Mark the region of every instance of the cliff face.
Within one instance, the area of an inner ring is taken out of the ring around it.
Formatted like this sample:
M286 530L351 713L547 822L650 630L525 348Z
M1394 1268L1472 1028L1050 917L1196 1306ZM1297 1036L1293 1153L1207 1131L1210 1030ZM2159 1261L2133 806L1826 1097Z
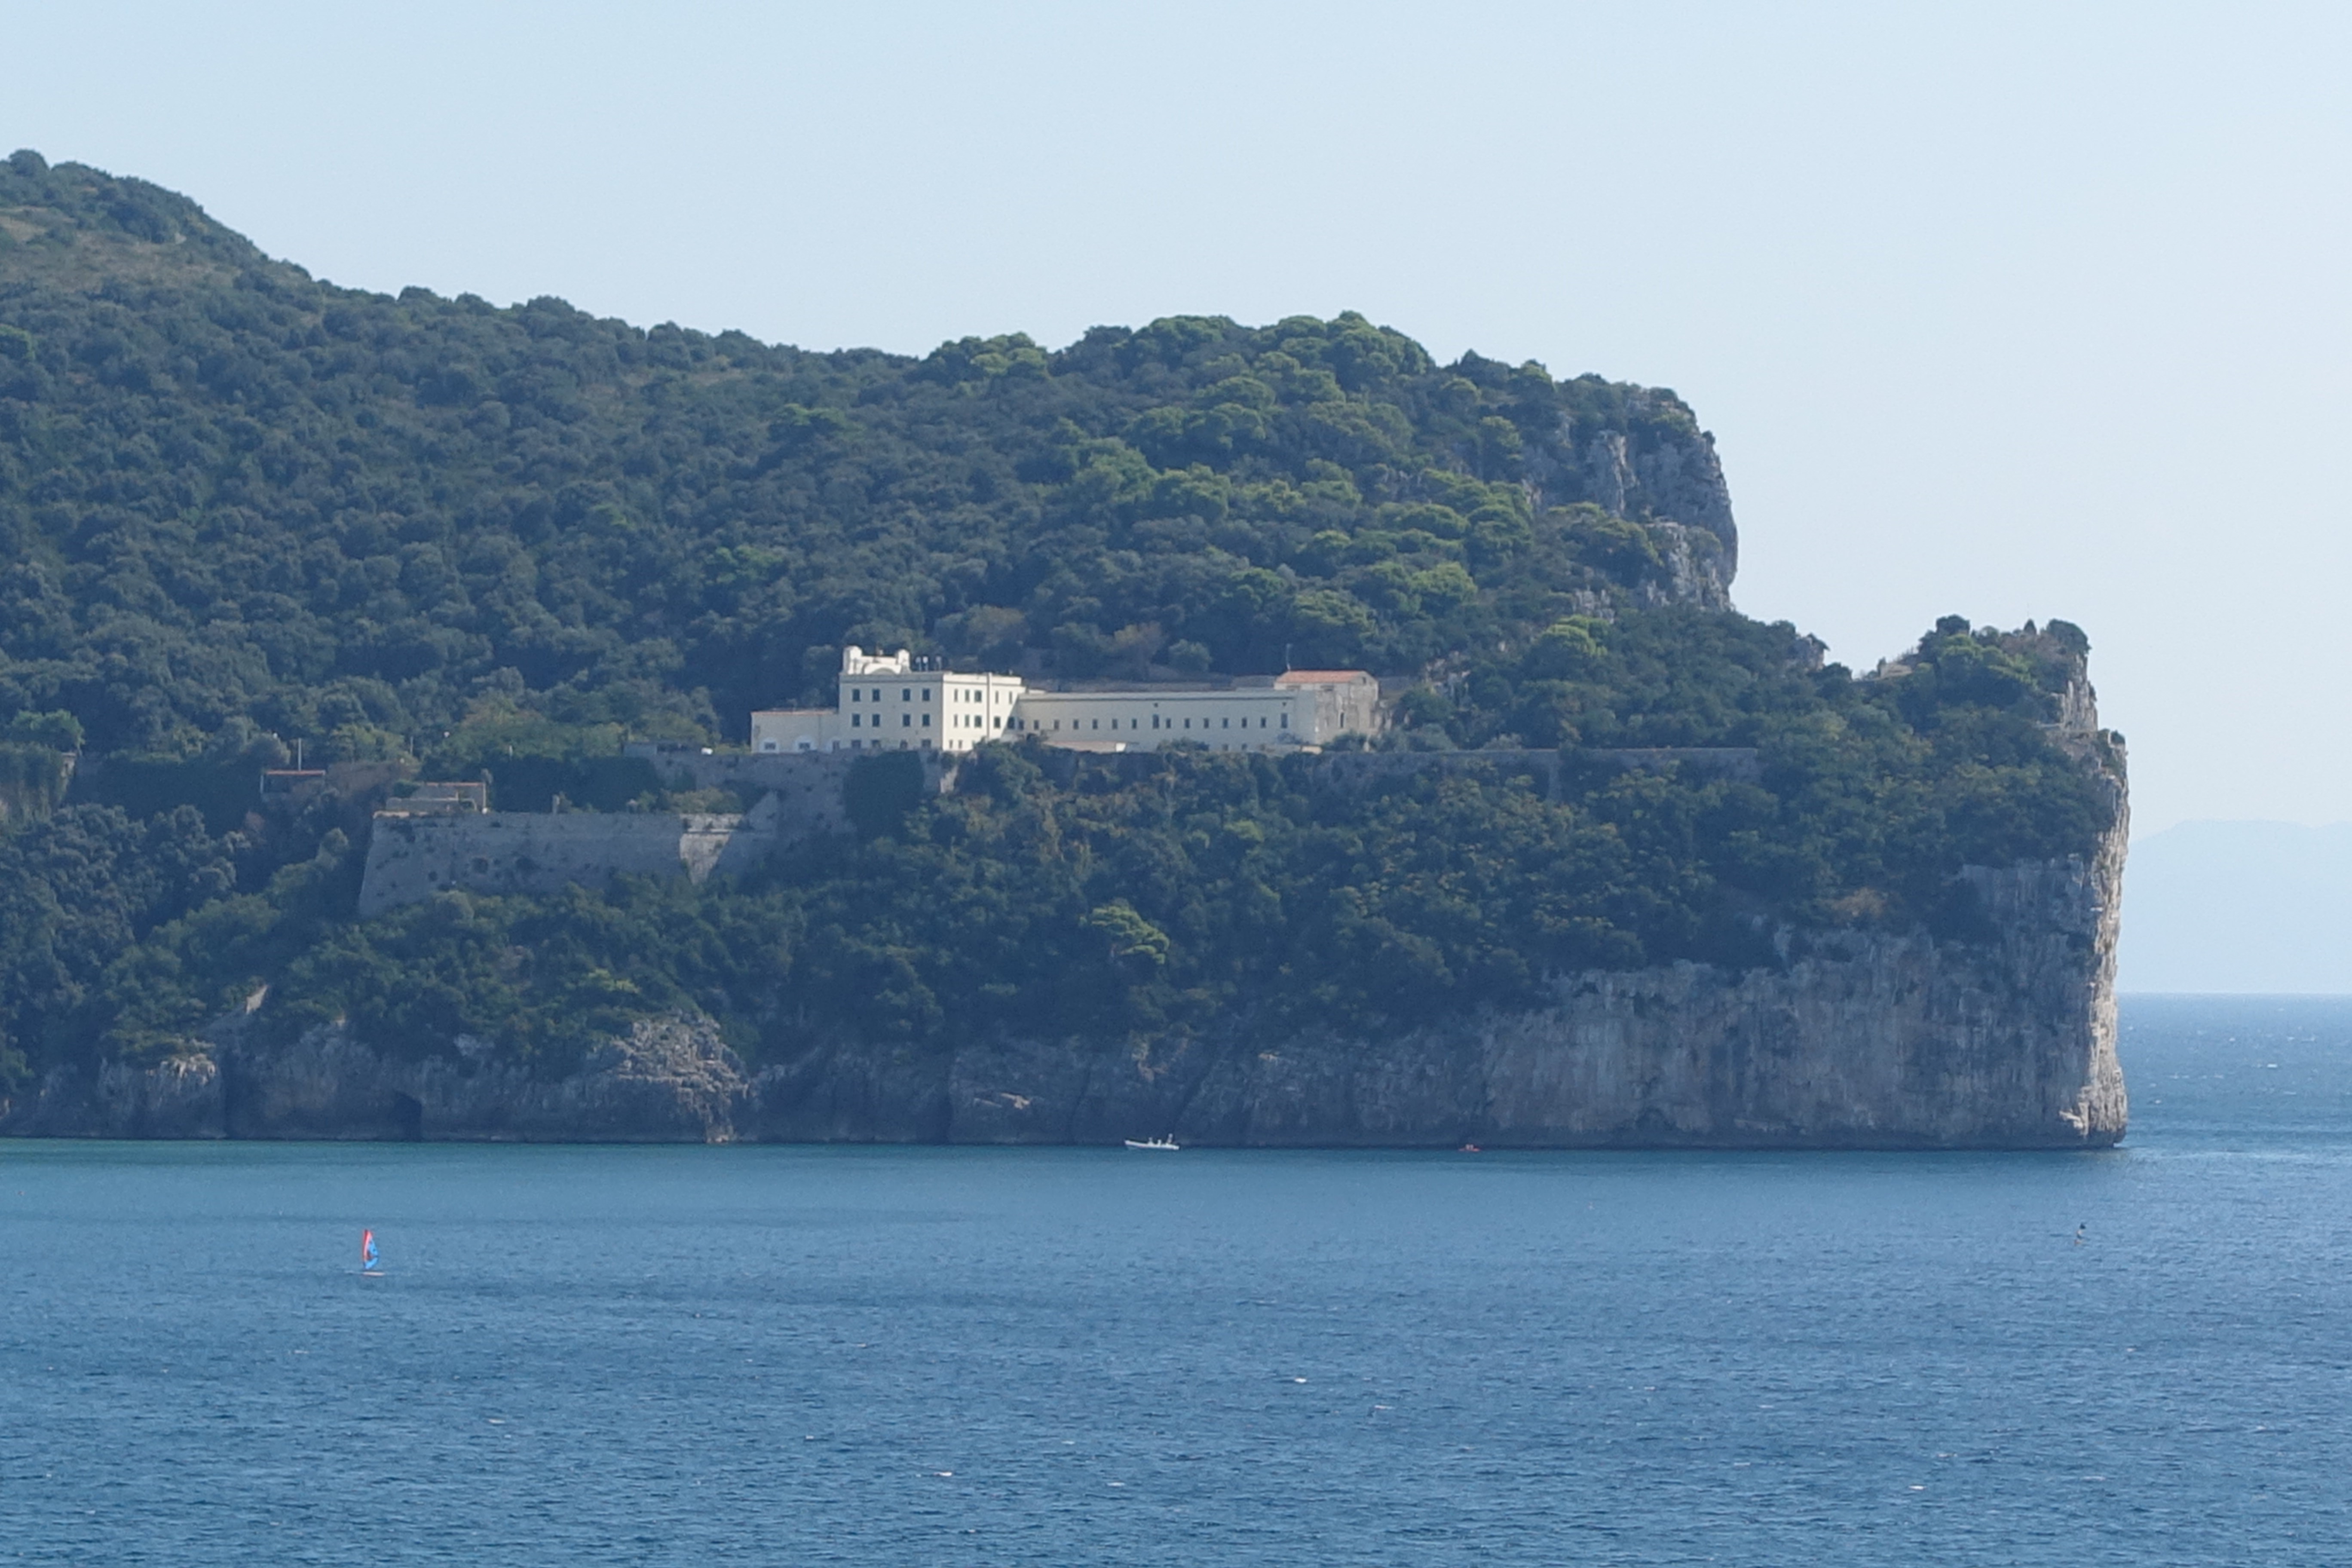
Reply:
M1606 424L1572 415L1562 418L1555 431L1530 438L1522 455L1527 484L1538 507L1589 502L1608 514L1645 524L1660 556L1660 571L1617 584L1640 605L1689 604L1726 609L1738 564L1738 537L1729 490L1711 435L1698 428L1688 409L1669 392L1631 387Z
M751 1076L704 1018L646 1020L567 1077L551 1080L469 1056L395 1058L331 1026L271 1049L225 1030L208 1047L143 1071L111 1067L89 1084L58 1078L0 1122L5 1131L50 1135L566 1141L812 1141L1088 1143L1170 1131L1184 1143L1241 1146L2057 1148L2112 1145L2126 1126L2112 986L2126 824L2121 814L2095 857L1967 873L1997 939L1968 942L1862 930L1786 935L1784 965L1737 973L1697 965L1559 975L1541 1008L1483 1013L1376 1038L1310 1032L1269 1045L1236 1022L1222 1037L1146 1041L1114 1049L1079 1042L1001 1037L966 1041L949 1053L894 1053L849 1041L824 1042Z
M972 1041L945 1058L892 1058L854 1049L819 1049L762 1073L753 1083L744 1135L789 1140L926 1140L964 1142L1098 1142L1171 1131L1185 1143L1265 1146L1595 1147L2054 1148L2109 1146L2123 1136L2128 1110L2116 1051L2112 981L2124 831L2120 823L2095 859L1971 870L1969 879L2000 936L1990 945L1862 931L1814 934L1783 968L1734 973L1697 965L1559 976L1538 1010L1486 1013L1379 1038L1308 1033L1265 1049L1243 1038L1150 1043L1122 1053L1019 1037Z
M746 1076L707 1018L646 1019L592 1055L576 1073L552 1079L481 1058L462 1037L458 1056L404 1058L374 1050L338 1025L317 1028L288 1046L259 1046L234 1025L217 1031L205 1047L144 1070L110 1065L92 1082L57 1073L25 1104L0 1118L0 1132L42 1136L567 1142L729 1142L746 1099Z

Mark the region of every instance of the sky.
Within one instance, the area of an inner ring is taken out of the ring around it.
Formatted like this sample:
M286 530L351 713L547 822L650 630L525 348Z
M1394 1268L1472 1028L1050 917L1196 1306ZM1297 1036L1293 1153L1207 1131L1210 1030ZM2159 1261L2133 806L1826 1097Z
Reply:
M2128 858L2117 987L2124 992L2309 994L2352 995L2352 824L2311 826L2271 822L2188 822L2141 838Z
M169 5L0 1L0 152L20 145L179 189L268 250L343 285L519 300L552 293L593 311L799 343L925 352L942 339L1018 330L1056 346L1093 326L1193 311L1256 321L1354 308L1451 359L1465 351L1676 389L1718 440L1741 529L1740 608L1811 630L1857 669L1900 650L1947 613L2004 626L2063 616L2088 630L2105 719L2128 737L2138 832L2198 818L2343 821L2352 751L2339 691L2352 646L2342 455L2352 416L2352 8L2323 5Z

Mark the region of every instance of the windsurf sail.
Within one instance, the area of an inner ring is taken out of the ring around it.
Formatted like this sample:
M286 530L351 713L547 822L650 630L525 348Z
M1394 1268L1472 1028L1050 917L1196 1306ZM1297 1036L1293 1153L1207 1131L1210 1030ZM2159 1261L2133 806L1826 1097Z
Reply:
M380 1271L379 1255L373 1229L363 1229L362 1242L362 1268L363 1272Z

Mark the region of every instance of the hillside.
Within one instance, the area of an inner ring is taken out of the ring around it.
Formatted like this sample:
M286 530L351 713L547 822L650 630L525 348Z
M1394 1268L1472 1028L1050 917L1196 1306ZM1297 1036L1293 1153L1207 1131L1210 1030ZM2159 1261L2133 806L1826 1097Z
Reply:
M562 1083L635 1037L714 1041L779 1086L768 1123L795 1135L948 1135L859 1074L937 1085L980 1037L1070 1061L1278 1060L1290 1041L1391 1040L1484 1017L1537 1019L1609 976L1709 974L1805 1014L1809 964L1835 961L1959 1011L1974 1050L2063 1050L2049 1103L1985 1114L2062 1141L2080 1062L2099 1060L2122 809L2120 747L2095 723L2083 633L2063 622L2000 633L1947 616L1899 661L1858 679L1798 631L1729 608L1738 536L1711 442L1673 394L1469 356L1443 367L1406 336L1364 321L1168 319L1045 350L1021 337L948 343L924 357L824 353L594 319L549 299L520 306L339 289L265 256L171 192L19 153L0 170L0 1100L56 1106L163 1069L215 1086L236 1051L344 1051L419 1070ZM730 810L617 754L625 738L740 743L750 707L817 695L845 641L1034 675L1145 679L1360 664L1397 693L1381 748L1477 754L1338 790L1312 760L1185 753L1075 767L1034 746L986 748L946 796L868 792L856 833L701 885L631 881L547 898L442 896L363 921L354 909L372 796L350 783L263 808L254 771L287 756L490 780L499 807ZM1737 771L1612 762L1623 748L1746 748ZM1910 1022L1921 1072L1955 1072L1935 1007ZM1885 1024L1844 1001L1832 1059ZM826 1121L796 1095L865 1097L867 1120ZM2120 1081L2098 1089L2101 1137L2120 1134ZM1971 1095L2041 1077L1991 1063Z
M509 309L411 289L395 299L331 287L260 253L170 192L20 153L0 168L0 536L11 566L0 589L0 708L70 709L103 750L184 751L240 718L334 759L440 733L486 693L514 698L568 723L614 722L677 738L742 739L748 710L816 691L839 645L906 646L1046 672L1277 671L1289 660L1402 674L1461 648L1525 637L1604 602L1725 604L1737 540L1711 444L1674 395L1470 357L1441 367L1412 340L1352 316L1254 328L1194 317L1096 331L1050 353L1020 336L950 343L919 359L864 351L822 353L593 318L549 298Z

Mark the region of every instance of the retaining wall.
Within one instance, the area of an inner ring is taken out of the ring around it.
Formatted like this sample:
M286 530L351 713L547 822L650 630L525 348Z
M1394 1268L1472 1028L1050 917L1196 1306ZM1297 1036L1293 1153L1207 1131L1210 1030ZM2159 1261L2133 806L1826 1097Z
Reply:
M362 919L453 888L489 894L540 895L573 884L600 887L620 873L670 877L683 874L698 882L715 871L736 872L754 866L782 841L779 835L739 816L667 814L558 814L491 813L462 816L378 816L373 821L359 906Z
M672 788L728 788L757 803L742 816L643 813L498 813L445 816L380 816L374 818L360 904L362 918L456 889L490 894L543 895L569 885L602 886L616 874L706 877L747 871L779 848L854 830L845 797L852 769L876 753L705 753L641 750ZM1744 778L1758 776L1756 752L1738 748L1664 748L1618 751L1339 752L1321 753L1307 763L1318 785L1347 791L1425 773L1491 768L1525 776L1546 798L1559 798L1563 768L1662 769L1670 766ZM1047 747L1041 760L1065 784L1083 766L1108 765L1121 775L1139 776L1168 764L1158 752L1087 753ZM953 789L957 767L942 755L921 755L927 787L945 794Z

